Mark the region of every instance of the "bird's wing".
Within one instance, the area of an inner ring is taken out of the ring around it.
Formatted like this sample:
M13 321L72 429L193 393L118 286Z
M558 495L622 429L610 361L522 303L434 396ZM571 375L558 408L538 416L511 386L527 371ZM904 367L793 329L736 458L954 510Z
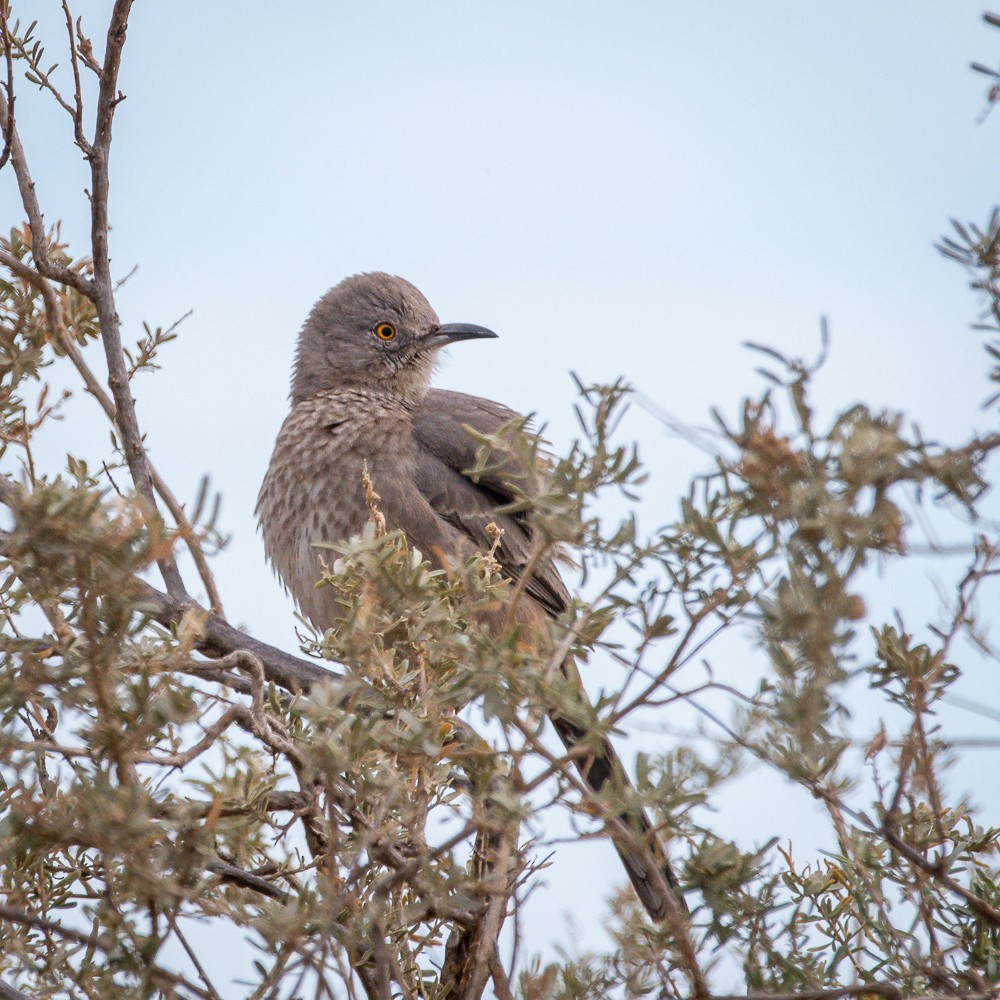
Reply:
M491 544L485 527L491 520L505 531L496 554L506 575L519 580L531 554L531 517L496 511L516 498L509 482L526 474L508 455L506 468L471 477L466 473L475 466L480 444L463 428L470 427L480 434L491 435L519 415L498 403L458 393L432 389L413 420L417 486L436 515L485 550ZM634 806L623 809L617 818L630 835L625 839L612 833L612 839L640 899L652 917L661 919L671 910L661 886L676 887L677 882L655 827L643 809ZM632 802L635 794L626 771L609 739L603 738L596 747L590 734L562 711L549 711L550 718L568 750L585 740L590 751L574 760L585 781L598 794L610 783L613 791ZM535 565L525 590L550 614L557 614L567 606L568 593L551 559ZM576 680L582 697L587 697L571 656L562 665L567 676ZM505 456L499 452L487 455L488 466L501 465ZM674 906L686 911L683 897L676 888L678 902ZM636 850L637 844L644 844L647 850Z
M504 532L495 554L505 574L519 581L531 556L531 520L522 513L497 513L499 509L515 500L515 491L510 487L523 473L511 457L498 454L488 456L488 464L503 466L472 477L466 473L475 466L480 445L465 428L470 427L480 434L491 435L519 415L498 403L460 393L432 388L415 416L413 424L417 486L439 517L466 534L484 552L493 544L485 527L492 521ZM538 560L526 585L527 592L554 616L567 607L569 594L552 559L546 556Z

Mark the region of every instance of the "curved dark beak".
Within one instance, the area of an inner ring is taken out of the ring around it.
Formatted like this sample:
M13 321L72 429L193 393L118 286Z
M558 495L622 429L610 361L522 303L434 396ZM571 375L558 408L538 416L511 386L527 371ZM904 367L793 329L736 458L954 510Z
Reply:
M451 323L432 328L422 340L422 346L426 348L434 348L441 347L464 340L498 338L496 333L484 327L472 324L458 323Z

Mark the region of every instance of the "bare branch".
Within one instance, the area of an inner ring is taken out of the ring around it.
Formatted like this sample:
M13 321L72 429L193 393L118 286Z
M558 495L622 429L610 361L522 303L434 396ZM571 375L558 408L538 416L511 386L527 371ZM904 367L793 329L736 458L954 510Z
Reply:
M0 980L0 1000L28 1000L27 996Z
M285 903L291 900L292 896L261 877L229 863L220 860L207 863L206 868L224 880L252 890L273 899Z
M492 979L497 1000L515 1000L510 984L501 960L498 948L494 948L490 961L490 974Z
M9 144L10 161L14 169L23 206L28 218L33 258L40 273L51 280L74 288L89 298L94 298L94 286L92 281L68 267L53 261L49 257L45 226L35 190L35 184L30 175L24 150L20 140L12 112L12 108L4 89L0 86L0 126L5 136L5 145Z
M194 818L204 818L212 813L222 817L245 815L251 812L250 806L225 806L219 807L217 802L201 801L180 801L172 800L168 803L159 803L154 815L158 818L164 818L180 816ZM285 791L271 791L266 797L261 807L268 811L284 811L297 812L308 804L308 800L301 792Z
M14 118L14 111L15 99L13 82L14 76L13 63L12 40L9 28L6 4L0 4L0 42L3 46L4 61L6 66L6 80L2 87L6 92L6 109L0 113L0 130L3 136L3 148L0 152L0 170L5 166L11 155Z
M199 616L202 634L196 643L196 647L209 654L222 655L241 652L249 652L261 662L268 681L294 693L305 693L315 682L343 680L339 675L316 663L293 656L237 630L222 618L208 611L189 598L178 600L138 580L144 594L144 610L155 620L168 627L179 622L186 612L193 612Z
M74 82L73 101L72 107L68 109L74 124L74 131L76 142L80 149L89 157L93 149L83 133L83 102L77 50L77 43L74 37L73 23L67 0L61 0L67 29L70 56Z
M893 984L873 982L855 986L826 989L819 989L777 993L755 993L739 995L713 995L705 1000L838 1000L845 997L856 997L868 995L880 996L890 1000L903 1000L903 992Z
M123 97L116 88L132 0L116 0L108 29L105 57L100 79L94 140L89 157L92 180L91 207L91 232L94 272L91 298L97 311L108 368L108 382L115 404L116 422L122 436L122 448L136 489L149 505L151 517L159 519L154 482L142 439L128 377L122 346L119 321L114 298L114 283L111 273L108 240L109 162L114 112ZM187 595L172 552L163 552L158 559L158 564L169 594L176 599Z
M79 56L85 65L95 76L100 77L101 71L101 66L94 57L92 44L89 38L84 35L82 29L82 19L78 17L75 24L76 39Z

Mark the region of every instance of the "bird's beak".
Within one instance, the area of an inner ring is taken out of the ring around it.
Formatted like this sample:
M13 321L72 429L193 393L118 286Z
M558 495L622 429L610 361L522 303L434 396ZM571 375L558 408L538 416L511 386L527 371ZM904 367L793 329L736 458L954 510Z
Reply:
M421 348L426 349L432 349L446 346L450 344L465 340L498 338L496 333L484 327L472 324L458 323L439 325L431 330L421 339Z

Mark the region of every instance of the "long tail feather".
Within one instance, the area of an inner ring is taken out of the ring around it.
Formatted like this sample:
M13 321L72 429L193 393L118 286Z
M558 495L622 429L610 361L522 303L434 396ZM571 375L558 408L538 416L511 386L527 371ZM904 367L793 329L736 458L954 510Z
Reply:
M669 904L664 898L661 881L653 870L654 865L665 883L673 890L677 902L687 913L687 907L678 888L678 883L655 828L644 810L638 808L621 811L616 818L647 848L640 852L610 829L610 836L639 899L652 918L660 920L667 914ZM632 788L632 784L613 746L605 739L596 753L575 759L576 765L587 785L595 792L600 792L610 782L613 788ZM567 750L571 750L584 740L586 734L577 726L554 713L549 717Z

